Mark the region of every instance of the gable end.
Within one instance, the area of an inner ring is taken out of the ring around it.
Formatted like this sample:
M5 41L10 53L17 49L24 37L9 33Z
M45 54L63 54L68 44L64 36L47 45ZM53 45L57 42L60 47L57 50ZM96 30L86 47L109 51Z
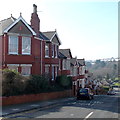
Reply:
M13 27L8 30L9 33L16 33L23 34L32 35L32 33L21 20L20 21L13 26Z
M33 35L37 35L36 34L33 30L22 17L21 15L16 21L3 31L5 32L3 33L6 33L12 28L20 21L22 21L26 27L30 30Z

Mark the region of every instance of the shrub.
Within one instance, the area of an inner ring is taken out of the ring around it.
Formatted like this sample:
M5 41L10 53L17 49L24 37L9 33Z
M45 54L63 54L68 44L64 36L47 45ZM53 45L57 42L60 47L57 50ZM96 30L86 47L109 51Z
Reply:
M17 72L14 70L5 69L3 70L3 74L2 89L2 95L5 96L10 96L22 94L25 88L25 85L23 77Z
M24 94L35 94L43 92L49 92L58 91L62 91L66 89L71 89L72 85L72 81L71 77L68 77L64 75L60 76L57 77L56 81L52 84L50 83L50 79L49 75L32 75L27 78L21 75L17 72L14 70L5 69L4 71L3 69L3 73L2 90L2 95L5 96L21 95Z
M49 90L49 77L46 75L32 75L31 74L30 79L28 79L26 83L26 87L25 91L27 92L24 92L28 94L31 93L36 93L45 92L48 88Z

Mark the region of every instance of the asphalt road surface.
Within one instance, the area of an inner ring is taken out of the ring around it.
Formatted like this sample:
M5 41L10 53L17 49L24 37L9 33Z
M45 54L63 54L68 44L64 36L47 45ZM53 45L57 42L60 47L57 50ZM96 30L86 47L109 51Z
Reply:
M120 111L120 100L118 99L120 94L118 93L115 95L102 95L94 96L94 99L92 100L75 100L70 102L66 102L54 105L53 106L40 109L37 109L29 111L16 114L11 114L13 115L6 116L6 118L83 118L85 120L89 118L116 118L120 117L119 115Z

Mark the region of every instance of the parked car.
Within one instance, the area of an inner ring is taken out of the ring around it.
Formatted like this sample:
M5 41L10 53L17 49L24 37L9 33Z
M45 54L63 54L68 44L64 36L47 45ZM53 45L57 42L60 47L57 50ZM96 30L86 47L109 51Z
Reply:
M82 88L78 90L77 93L77 100L82 99L93 99L93 97L94 95L90 89L91 88Z
M108 95L115 95L116 94L114 90L109 90L107 94Z

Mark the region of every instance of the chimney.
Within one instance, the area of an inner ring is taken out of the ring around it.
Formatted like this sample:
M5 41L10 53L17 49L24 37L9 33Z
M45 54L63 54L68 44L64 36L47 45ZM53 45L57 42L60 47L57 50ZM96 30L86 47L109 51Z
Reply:
M33 13L31 15L31 19L30 23L31 21L31 26L36 33L37 35L37 37L39 37L40 29L40 20L37 13L37 7L34 3L33 5Z

